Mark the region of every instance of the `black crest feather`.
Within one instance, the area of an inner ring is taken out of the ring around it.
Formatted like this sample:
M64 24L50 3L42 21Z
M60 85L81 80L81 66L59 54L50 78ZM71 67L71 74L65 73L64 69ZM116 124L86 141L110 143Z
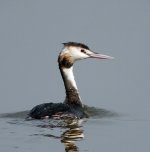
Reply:
M82 43L74 42L66 42L68 43L64 43L63 42L64 46L69 46L80 47L86 49L90 50L88 49L90 48L86 45Z

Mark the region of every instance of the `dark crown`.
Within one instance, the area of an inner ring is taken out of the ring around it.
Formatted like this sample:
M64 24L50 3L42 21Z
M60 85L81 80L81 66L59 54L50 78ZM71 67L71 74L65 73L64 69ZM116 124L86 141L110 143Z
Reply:
M90 48L86 45L82 43L72 42L66 42L68 43L64 43L63 42L64 46L69 46L80 47L86 49L90 50L88 49Z

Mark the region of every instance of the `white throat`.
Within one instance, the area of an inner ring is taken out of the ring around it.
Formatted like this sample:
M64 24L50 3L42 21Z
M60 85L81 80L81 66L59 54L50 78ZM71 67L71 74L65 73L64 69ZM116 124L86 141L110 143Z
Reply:
M62 69L66 78L72 85L76 90L78 90L75 80L73 72L73 66L69 68L64 68Z

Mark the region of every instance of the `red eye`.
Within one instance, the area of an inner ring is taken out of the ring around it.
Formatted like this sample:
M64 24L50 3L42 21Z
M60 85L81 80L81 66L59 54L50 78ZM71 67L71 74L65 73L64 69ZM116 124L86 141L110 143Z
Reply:
M86 51L82 49L81 50L82 53L86 53Z

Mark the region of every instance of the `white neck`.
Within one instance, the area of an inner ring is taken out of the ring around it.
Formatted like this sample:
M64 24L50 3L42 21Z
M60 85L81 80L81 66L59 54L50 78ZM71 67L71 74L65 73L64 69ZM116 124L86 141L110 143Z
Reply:
M63 79L66 91L66 96L65 103L69 104L73 104L82 106L81 98L80 98L76 83L74 78L73 71L73 66L69 68L61 67L60 66L60 71Z
M75 89L78 90L74 76L73 71L73 66L69 68L63 68L62 70L66 79L70 82Z

